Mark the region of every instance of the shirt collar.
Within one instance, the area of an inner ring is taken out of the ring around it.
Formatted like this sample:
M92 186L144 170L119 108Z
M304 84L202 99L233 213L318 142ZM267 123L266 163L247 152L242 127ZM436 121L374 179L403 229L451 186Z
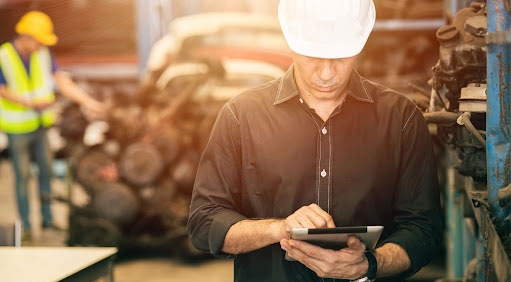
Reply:
M275 98L274 105L280 104L290 100L294 97L299 95L299 92L296 83L294 79L294 69L292 64L285 74L280 80L279 86ZM348 95L361 102L374 103L372 97L370 96L362 82L363 77L354 69L353 69L350 76L350 80L348 84Z

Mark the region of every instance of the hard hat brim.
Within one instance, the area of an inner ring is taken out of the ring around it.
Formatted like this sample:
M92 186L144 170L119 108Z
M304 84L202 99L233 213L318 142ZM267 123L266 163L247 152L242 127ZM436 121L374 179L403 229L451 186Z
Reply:
M36 37L34 37L38 42L46 46L53 46L57 43L58 39L58 37L54 34L47 34L49 35L44 35Z

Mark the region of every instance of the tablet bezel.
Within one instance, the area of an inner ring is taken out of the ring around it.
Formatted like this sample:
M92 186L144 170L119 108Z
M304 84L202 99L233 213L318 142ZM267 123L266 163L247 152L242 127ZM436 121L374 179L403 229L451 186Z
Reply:
M366 246L366 250L374 250L384 228L383 226L351 226L349 227L321 228L293 228L291 231L291 239L304 241L322 247L330 249L341 249L347 247L347 241L349 236L354 236L360 239ZM287 255L286 253L286 260L292 260Z

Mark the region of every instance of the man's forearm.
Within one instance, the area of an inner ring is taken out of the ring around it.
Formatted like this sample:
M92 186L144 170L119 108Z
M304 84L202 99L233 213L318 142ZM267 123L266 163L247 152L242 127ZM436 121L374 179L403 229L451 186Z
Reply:
M67 74L62 72L57 72L54 77L58 88L63 96L65 96L75 102L81 105L85 105L89 103L97 103L97 101L90 97L88 94L75 84Z
M381 247L376 249L374 252L377 262L377 277L384 277L396 275L405 271L410 268L410 260L405 250L400 246L396 244L390 243L386 243Z
M228 231L226 235L222 249L223 252L230 254L238 254L253 251L278 242L282 238L279 238L282 220L274 219L265 219L263 220L243 220L233 225Z

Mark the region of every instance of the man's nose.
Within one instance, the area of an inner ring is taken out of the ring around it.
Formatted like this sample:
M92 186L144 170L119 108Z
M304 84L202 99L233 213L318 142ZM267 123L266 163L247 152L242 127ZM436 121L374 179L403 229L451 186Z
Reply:
M335 75L335 66L332 59L321 59L319 62L318 74L319 78L323 80L324 81L328 81L334 77Z

